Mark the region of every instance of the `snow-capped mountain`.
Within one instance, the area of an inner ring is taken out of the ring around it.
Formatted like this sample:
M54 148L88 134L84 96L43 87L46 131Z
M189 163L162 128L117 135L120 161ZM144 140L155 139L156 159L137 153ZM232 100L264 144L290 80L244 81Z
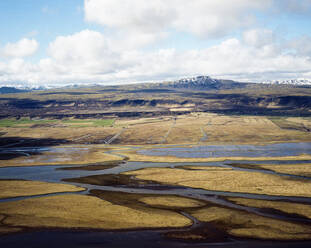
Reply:
M208 76L195 76L197 77L184 78L179 80L173 81L168 83L168 86L176 88L180 88L199 89L217 89L231 87L241 87L239 86L244 84L230 80L214 79Z
M311 79L290 79L288 80L276 80L264 81L261 83L266 84L280 84L297 85L311 85Z
M198 77L185 78L175 81L176 83L181 84L191 84L195 85L210 84L217 83L217 80L212 78L208 76L196 76Z
M67 84L63 85L55 84L44 85L30 84L13 84L15 83L9 84L3 84L2 86L0 82L0 88L13 88L17 90L28 91L47 90L59 88L71 88L69 89L78 88L84 86L86 85L72 84ZM94 86L92 85L87 85L87 87Z
M8 84L1 84L0 82L0 87L5 88L5 87L18 89L19 90L33 91L34 90L45 90L55 88L55 86L51 85L43 86L39 85L23 84L18 84L14 83Z

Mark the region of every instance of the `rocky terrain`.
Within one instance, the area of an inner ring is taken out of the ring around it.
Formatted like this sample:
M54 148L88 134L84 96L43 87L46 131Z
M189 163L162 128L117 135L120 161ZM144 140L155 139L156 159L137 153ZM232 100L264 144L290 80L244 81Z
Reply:
M116 86L99 86L55 89L51 90L38 90L30 92L21 92L13 94L2 94L0 98L0 118L14 117L49 118L55 118L59 119L68 117L85 118L120 117L139 117L186 114L192 112L209 112L213 113L266 115L287 116L307 116L311 115L310 109L311 105L311 88L307 86L242 83L228 80L219 80L204 76L169 82L139 84Z

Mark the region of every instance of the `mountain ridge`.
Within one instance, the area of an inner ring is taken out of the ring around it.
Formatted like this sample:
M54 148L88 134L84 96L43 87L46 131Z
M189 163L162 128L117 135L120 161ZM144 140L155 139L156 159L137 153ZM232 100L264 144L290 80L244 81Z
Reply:
M285 80L271 80L263 81L262 84L270 84L279 85L283 84L292 85L311 85L311 79L289 79Z

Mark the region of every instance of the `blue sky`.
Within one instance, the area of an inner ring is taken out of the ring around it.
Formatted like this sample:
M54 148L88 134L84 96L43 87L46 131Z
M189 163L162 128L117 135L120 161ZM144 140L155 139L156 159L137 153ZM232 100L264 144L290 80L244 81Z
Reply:
M92 83L112 84L121 83L164 80L204 74L214 77L257 82L266 80L300 78L311 78L311 0L255 0L251 1L241 0L228 1L224 0L155 0L151 2L142 0L10 0L0 1L0 85L63 85L73 83L87 84Z
M37 57L45 57L45 50L49 43L54 40L56 36L69 34L77 32L90 26L90 24L84 22L83 5L83 0L55 0L51 1L47 0L10 0L8 1L0 1L0 8L1 12L0 19L0 31L2 35L0 40L1 44L17 41L24 37L35 38L40 44L39 56L37 53Z

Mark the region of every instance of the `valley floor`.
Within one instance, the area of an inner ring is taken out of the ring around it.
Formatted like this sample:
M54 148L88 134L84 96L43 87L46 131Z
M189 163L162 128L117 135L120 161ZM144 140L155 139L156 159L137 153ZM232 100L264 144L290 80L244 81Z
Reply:
M1 127L0 193L0 246L20 247L17 237L24 235L27 243L35 242L35 237L46 230L59 237L72 229L89 236L93 232L101 232L110 246L117 243L112 236L111 230L119 237L128 233L127 239L136 247L150 240L157 241L150 247L171 247L213 244L223 244L227 246L244 247L256 240L258 247L264 247L267 241L293 241L293 248L311 244L311 173L311 119L298 117L230 116L201 113L187 115L137 119L116 119L98 127L93 120L49 121L45 123L17 123ZM142 242L131 240L133 229ZM276 247L285 247L286 243L275 243Z

